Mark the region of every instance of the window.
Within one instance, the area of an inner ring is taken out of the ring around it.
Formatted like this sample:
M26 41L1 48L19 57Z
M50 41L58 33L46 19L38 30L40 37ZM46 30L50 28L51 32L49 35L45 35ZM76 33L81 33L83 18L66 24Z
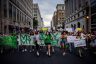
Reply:
M91 12L92 14L96 13L96 3L95 5L91 7Z
M26 15L24 15L24 22L26 22Z
M5 0L3 0L3 4L4 10L4 17L7 17L7 1Z
M76 16L74 16L74 18L75 20Z
M83 11L83 16L85 13L85 11Z
M23 22L25 22L25 14L23 14Z
M74 31L76 28L76 24L74 24Z
M83 24L83 28L84 30L84 26Z
M80 16L79 12L78 14L78 18Z
M34 10L34 13L37 13L37 10Z
M17 8L17 21L19 21L19 10Z
M20 23L21 21L21 16L22 16L20 11Z
M13 4L9 3L9 18L12 19L12 5Z
M71 28L73 28L73 24L71 24Z
M23 23L23 12L22 14L22 19L21 19Z
M64 7L62 7L62 10L64 10Z
M37 14L34 14L34 16L37 16Z
M77 23L78 28L80 28L80 22Z
M0 1L0 11L1 9L1 0Z
M16 9L13 5L13 13L12 11L13 15L13 19L15 22L16 18Z
M31 23L29 21L29 25L31 25Z

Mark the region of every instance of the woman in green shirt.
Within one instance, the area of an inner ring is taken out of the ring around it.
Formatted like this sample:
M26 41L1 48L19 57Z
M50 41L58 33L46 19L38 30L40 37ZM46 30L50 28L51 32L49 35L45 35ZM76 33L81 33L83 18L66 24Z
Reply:
M50 56L51 56L51 52L50 54L51 50L51 45L52 37L50 33L51 32L46 32L45 37L45 45L47 45L47 55Z

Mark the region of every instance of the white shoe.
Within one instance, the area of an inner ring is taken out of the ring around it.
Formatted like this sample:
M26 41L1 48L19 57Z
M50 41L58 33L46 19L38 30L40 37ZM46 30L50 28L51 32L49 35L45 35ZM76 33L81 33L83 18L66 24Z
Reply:
M39 52L37 52L37 56L39 56Z
M50 57L51 55L49 52L48 56Z
M1 55L3 52L3 50L1 50Z
M27 49L24 50L27 51Z
M24 52L24 50L21 51Z
M63 56L66 54L64 51Z
M32 52L31 49L30 52Z
M48 55L48 52L45 53Z
M34 49L33 50L34 52Z
M55 50L53 48L52 52L55 53Z

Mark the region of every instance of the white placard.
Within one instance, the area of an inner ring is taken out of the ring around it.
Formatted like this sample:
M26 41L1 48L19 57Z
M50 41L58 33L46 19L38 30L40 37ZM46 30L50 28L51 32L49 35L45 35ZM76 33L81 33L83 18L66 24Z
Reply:
M83 39L76 39L74 42L74 47L81 47L86 46L86 41Z
M67 43L72 43L73 41L73 44L76 39L76 36L67 36Z

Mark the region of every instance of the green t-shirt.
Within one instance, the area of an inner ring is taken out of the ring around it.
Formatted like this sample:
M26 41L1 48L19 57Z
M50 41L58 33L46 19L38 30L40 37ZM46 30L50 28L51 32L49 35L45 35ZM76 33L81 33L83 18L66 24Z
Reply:
M51 43L52 39L51 40L52 36L50 35L45 35L45 43Z

